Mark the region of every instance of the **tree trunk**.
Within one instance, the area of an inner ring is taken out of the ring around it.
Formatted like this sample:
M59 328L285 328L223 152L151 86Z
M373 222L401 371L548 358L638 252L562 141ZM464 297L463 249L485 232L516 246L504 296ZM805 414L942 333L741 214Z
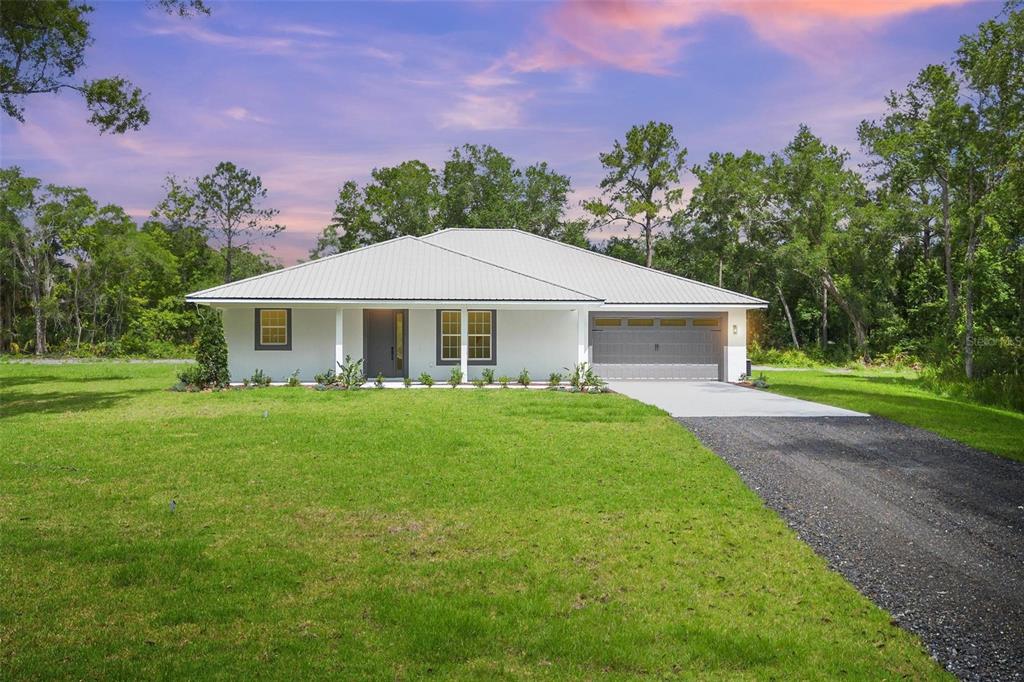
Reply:
M780 285L776 283L776 288L785 313L791 334L794 347L798 349L800 348L796 331L790 309L784 296Z
M35 355L42 355L47 352L46 337L46 322L39 282L38 281L33 284L31 295L31 305L33 312L35 324Z
M718 285L720 288L723 287L723 258L720 256L718 260Z
M972 225L968 241L965 263L966 267L965 296L965 322L964 351L965 374L968 379L974 379L974 299L975 295L974 286L974 262L978 240L978 225L972 221ZM978 220L979 224L985 217L981 216Z
M652 227L650 218L646 218L644 231L645 235L646 255L645 263L648 268L652 267L653 258L652 243Z
M950 218L950 207L948 181L942 179L942 210L943 230L944 268L946 281L948 314L948 337L952 338L954 334L958 315L958 297L957 286L953 275L952 252L952 234Z
M225 250L225 283L230 283L232 280L232 241L229 235L226 243Z
M823 351L826 347L828 342L828 288L825 286L822 287L822 313L819 338L819 344Z
M827 272L822 275L822 281L824 289L831 292L837 303L849 319L853 327L857 346L862 358L869 360L870 358L867 347L866 333L861 320L838 289L830 273Z

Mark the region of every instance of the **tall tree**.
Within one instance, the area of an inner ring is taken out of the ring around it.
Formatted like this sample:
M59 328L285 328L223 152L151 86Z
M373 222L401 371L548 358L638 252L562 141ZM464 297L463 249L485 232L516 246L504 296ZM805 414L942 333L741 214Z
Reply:
M895 193L906 196L919 224L923 254L928 257L935 234L942 245L943 268L946 282L947 334L951 338L955 333L959 315L959 284L956 275L953 203L954 183L961 175L963 155L970 144L974 117L970 105L962 101L957 76L944 66L932 65L922 70L915 81L902 93L891 93L886 99L888 111L878 123L862 122L858 132L862 145L874 156L868 166L874 170L874 178Z
M372 180L364 189L365 203L374 218L363 228L371 233L364 238L370 242L377 242L405 235L422 235L435 231L440 202L437 176L429 166L419 160L410 160L393 167L373 169Z
M868 355L867 334L862 311L854 299L851 283L847 277L837 276L836 261L842 250L844 233L855 219L857 205L865 200L865 190L857 174L845 167L849 154L821 141L802 124L796 136L780 154L773 155L771 167L778 194L779 222L787 226L787 235L780 254L792 269L805 275L810 282L818 286L821 298L821 341L824 346L828 339L828 304L830 297L843 310L852 325L857 349L864 357Z
M318 236L316 244L309 256L314 259L348 251L359 247L370 233L371 215L365 204L365 197L357 182L349 180L345 182L340 189L331 221Z
M451 157L445 162L441 180L444 197L443 227L513 227L518 218L517 203L520 192L515 165L512 158L489 145L466 145L452 149Z
M989 258L1000 242L1011 246L1002 249L1011 259L1013 250L1018 257L1022 248L1020 223L1024 213L1020 207L1024 180L1024 8L1024 2L1012 0L1006 4L1005 21L991 20L983 23L976 34L962 37L956 57L956 63L976 99L977 125L973 142L965 156L963 174L964 191L966 195L965 219L967 236L964 264L964 294L965 324L963 348L964 370L969 379L974 377L976 305L980 258Z
M144 127L151 120L142 90L120 76L78 81L73 79L85 64L85 51L93 41L87 15L94 10L87 4L70 0L5 0L0 11L0 108L9 116L24 123L24 99L31 95L73 90L82 96L91 115L88 120L102 132L122 133ZM158 0L157 5L166 11L183 17L210 13L203 0Z
M571 185L569 177L553 171L544 161L521 169L509 156L488 145L465 145L454 150L440 174L419 160L407 161L396 166L373 169L370 182L361 188L355 181L346 181L339 191L332 220L319 236L310 257L315 258L404 235L421 235L445 227L491 227L520 229L578 245L586 245L585 224L565 217Z
M212 173L194 180L190 188L185 189L192 197L191 209L194 214L194 224L201 226L210 239L220 246L224 259L224 282L233 281L233 263L239 252L244 252L263 239L274 237L286 228L272 221L278 214L279 210L260 206L268 195L260 177L230 162L220 162Z
M703 253L709 254L714 259L714 273L703 273L716 281L719 287L726 286L725 271L727 267L746 270L750 265L743 263L744 252L749 250L751 229L766 222L769 214L770 192L764 156L748 151L741 155L712 153L706 163L692 168L698 183L683 215L695 246ZM742 272L733 272L728 284L734 288L743 286Z
M669 224L683 197L680 176L685 164L687 149L680 147L670 124L651 121L644 125L632 127L626 134L625 143L615 140L612 151L600 154L600 160L607 173L601 182L602 198L585 202L584 206L594 217L595 228L619 223L626 228L639 227L645 246L645 265L652 266L654 234Z

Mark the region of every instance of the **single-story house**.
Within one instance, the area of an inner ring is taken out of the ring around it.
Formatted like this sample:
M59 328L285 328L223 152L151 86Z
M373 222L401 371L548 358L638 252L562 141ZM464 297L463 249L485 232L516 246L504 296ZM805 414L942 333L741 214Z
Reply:
M485 367L514 378L525 367L536 381L587 360L604 379L687 379L736 381L746 368L746 310L767 307L764 300L640 266L522 231L509 229L446 229L421 237L406 236L189 294L185 300L222 310L232 380L237 381L259 369L281 382L295 371L304 382L351 356L363 359L367 377L418 378L424 371L440 381L447 379L453 367L461 367L466 381L478 378Z

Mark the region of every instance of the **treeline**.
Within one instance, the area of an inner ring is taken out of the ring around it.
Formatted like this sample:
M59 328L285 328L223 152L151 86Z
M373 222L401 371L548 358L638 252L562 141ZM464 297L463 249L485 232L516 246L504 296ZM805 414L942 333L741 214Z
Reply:
M200 312L183 302L185 293L274 269L277 265L250 247L261 237L275 234L284 228L270 222L277 212L260 206L267 192L258 177L229 163L221 163L209 175L185 181L167 177L165 197L141 226L118 205L100 205L83 189L42 183L39 179L24 176L18 168L0 169L0 349L4 352L116 355L181 356L185 347L191 346L200 326Z
M463 145L437 169L417 160L373 170L368 183L343 182L333 216L310 252L311 259L404 235L421 235L444 227L501 227L518 228L764 298L771 304L753 340L766 347L799 349L828 360L905 358L925 361L946 378L960 377L1013 405L1024 402L1024 176L1024 16L1019 2L1010 2L1001 15L964 38L949 64L927 66L909 86L888 96L883 117L860 124L861 164L802 125L788 145L774 153L717 153L693 165L669 124L653 122L633 127L599 159L605 172L599 195L572 209L570 178L541 163L525 166L489 145ZM45 185L11 167L0 174L0 345L6 350L69 352L83 347L121 353L167 353L195 338L197 313L182 304L183 293L273 268L254 246L281 231L258 176L224 162L209 175L189 180L166 179L166 197L140 227L117 206L99 206L81 189ZM689 170L698 180L692 195L685 197L681 179Z

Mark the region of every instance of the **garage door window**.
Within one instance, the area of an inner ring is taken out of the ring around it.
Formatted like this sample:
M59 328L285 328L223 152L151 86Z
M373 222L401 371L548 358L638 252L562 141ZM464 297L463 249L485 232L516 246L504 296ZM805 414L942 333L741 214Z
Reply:
M713 327L717 328L721 322L715 318L697 318L693 320L693 325L696 327Z
M617 318L595 318L595 326L602 327L617 327L621 325L621 320Z
M633 327L650 327L654 326L654 318L631 318L627 320L628 326Z
M686 326L686 320L682 318L662 318L658 320L661 327L679 327Z

